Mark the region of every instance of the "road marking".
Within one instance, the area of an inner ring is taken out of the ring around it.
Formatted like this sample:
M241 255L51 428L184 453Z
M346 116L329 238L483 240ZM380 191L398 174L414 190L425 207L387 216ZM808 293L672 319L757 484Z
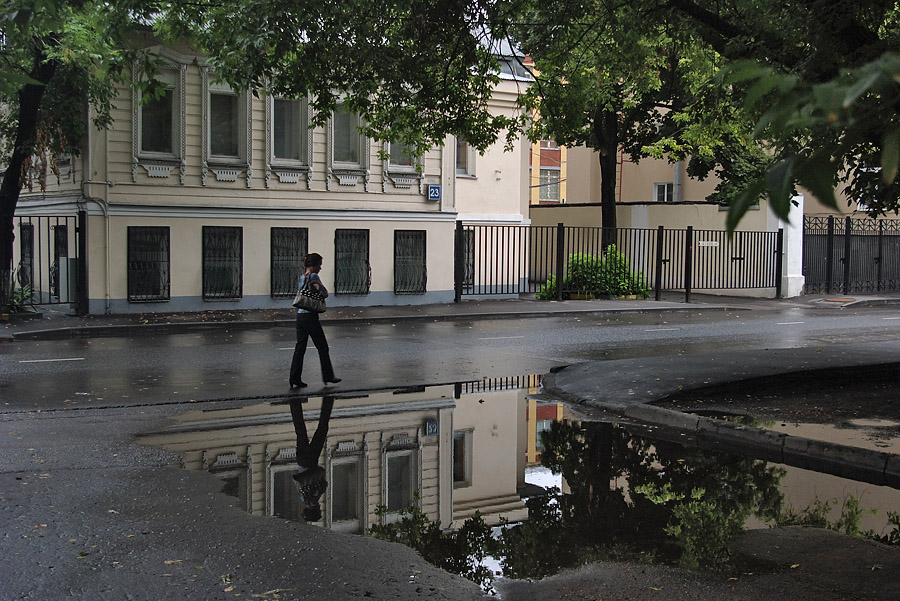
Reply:
M794 322L784 322L776 323L776 325L794 325L801 324L805 323L801 321L798 321Z
M294 350L295 347L284 347L282 348L278 348L279 351Z
M670 331L676 331L680 329L681 328L659 328L655 329L649 329L643 330L646 332Z
M896 320L900 319L900 317L885 317L884 320Z
M520 339L526 337L523 335L521 336L514 336L496 337L492 337L480 338L477 340L493 340L514 339Z
M70 361L79 361L85 359L82 357L78 357L74 358L61 358L51 359L29 360L20 360L19 363L34 363L47 362Z

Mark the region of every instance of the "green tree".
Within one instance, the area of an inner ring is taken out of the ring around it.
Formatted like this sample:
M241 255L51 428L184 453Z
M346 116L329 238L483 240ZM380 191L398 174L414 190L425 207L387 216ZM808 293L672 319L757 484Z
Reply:
M524 99L525 105L539 116L531 123L531 138L553 137L565 145L584 145L597 151L601 173L601 215L604 228L616 228L617 157L620 148L635 162L647 156L666 157L674 161L690 157L689 173L701 178L717 167L720 177L731 180L745 175L748 166L760 168L765 157L750 138L751 124L737 106L728 90L722 90L715 79L722 62L718 53L688 28L683 27L684 16L654 1L572 0L559 3L535 2L529 6L512 32L519 46L534 60L536 80ZM614 230L607 229L603 247L614 243ZM728 151L745 157L741 165L723 153Z
M95 126L106 127L110 122L110 103L115 94L115 84L129 73L124 67L130 62L129 54L122 43L133 30L134 21L149 13L155 3L135 1L105 2L58 0L7 0L0 12L0 107L0 136L3 142L0 164L5 167L0 184L0 308L8 308L14 243L13 218L23 186L41 182L45 174L37 159L45 158L50 166L58 154L71 154L77 156L87 127L87 108L91 107Z
M727 225L733 229L742 214L765 193L777 215L787 218L796 184L802 185L827 204L836 207L835 188L845 190L849 203L863 202L875 216L900 208L900 182L896 179L900 162L900 16L896 3L882 0L805 0L798 3L729 1L706 6L690 0L669 0L659 4L683 17L684 26L727 61L727 74L721 82L738 97L755 122L754 136L773 158L766 174L749 178L740 195L731 206Z

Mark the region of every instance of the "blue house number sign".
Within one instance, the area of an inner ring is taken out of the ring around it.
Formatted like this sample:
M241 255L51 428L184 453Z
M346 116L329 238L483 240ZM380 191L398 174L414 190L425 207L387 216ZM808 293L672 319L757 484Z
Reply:
M428 185L428 199L432 201L441 201L441 185Z

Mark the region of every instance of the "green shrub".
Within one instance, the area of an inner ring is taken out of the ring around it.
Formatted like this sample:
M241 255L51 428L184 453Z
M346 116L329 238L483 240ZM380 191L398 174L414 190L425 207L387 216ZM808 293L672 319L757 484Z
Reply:
M646 278L641 271L633 271L626 257L616 249L616 245L610 245L598 256L581 253L570 254L567 261L566 275L562 282L564 300L570 298L572 294L600 297L615 297L627 295L636 295L646 299L650 291ZM543 300L553 300L557 298L557 277L551 274L547 281L536 294L536 298Z

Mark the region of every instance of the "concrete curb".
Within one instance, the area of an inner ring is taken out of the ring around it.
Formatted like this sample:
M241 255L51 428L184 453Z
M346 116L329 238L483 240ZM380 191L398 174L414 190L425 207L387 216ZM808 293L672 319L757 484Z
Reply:
M125 324L72 326L0 334L0 341L39 341L97 337L156 335L216 330L236 330L241 331L282 327L294 327L294 319L272 320L220 321L153 323L139 324L129 323ZM323 324L347 324L380 323L402 321L449 321L513 319L528 317L541 318L559 316L608 314L613 313L632 314L636 313L687 312L701 310L699 306L633 307L554 311L550 310L507 312L454 313L445 315L429 314L392 315L330 318L322 316ZM726 306L702 307L706 311L712 310L725 311L738 309Z

